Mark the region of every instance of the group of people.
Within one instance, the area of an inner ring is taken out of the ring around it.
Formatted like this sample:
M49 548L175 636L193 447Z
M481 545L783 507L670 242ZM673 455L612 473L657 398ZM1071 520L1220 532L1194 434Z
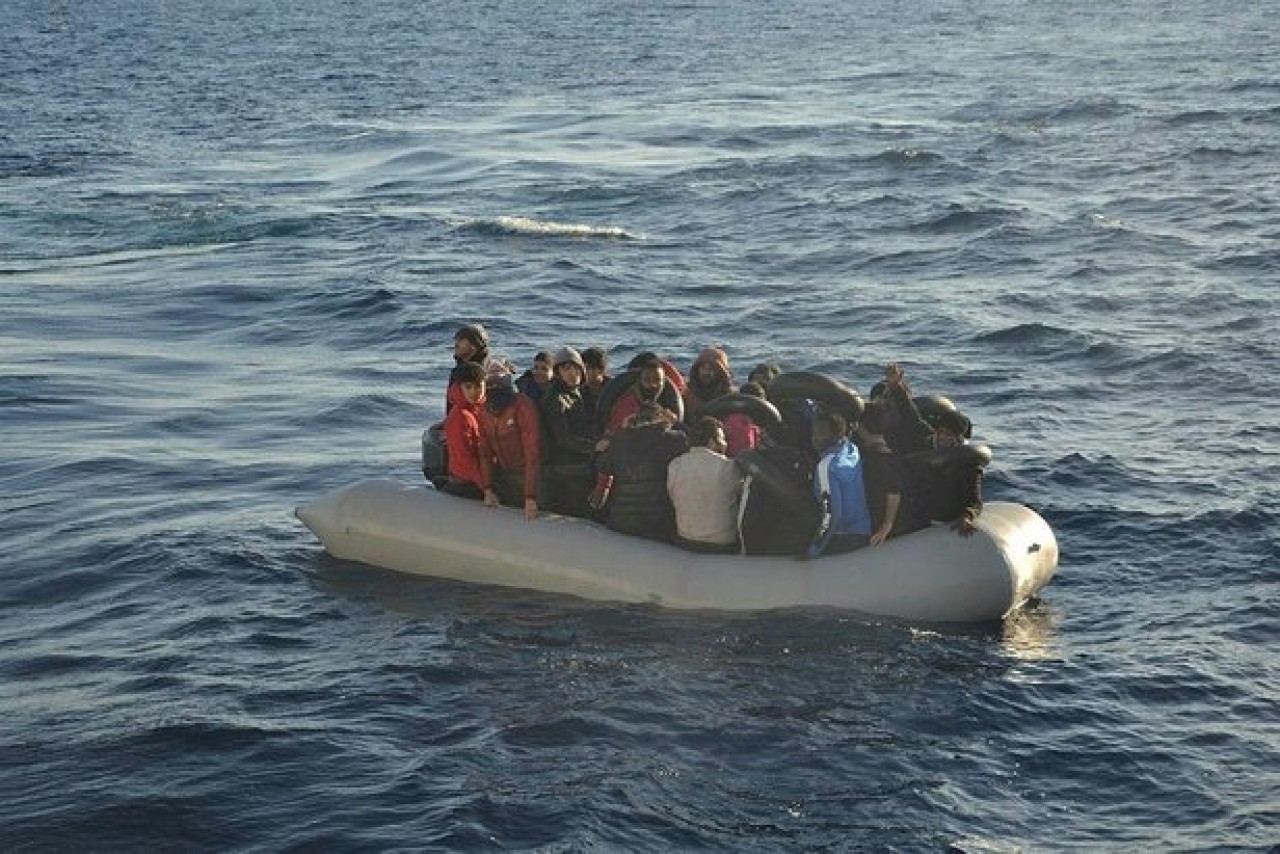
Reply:
M784 399L768 405L770 383L783 372L776 364L758 364L743 385L736 385L725 349L717 346L703 350L685 375L669 360L650 352L637 355L617 377L610 377L606 351L595 346L581 352L569 346L536 354L531 367L517 378L515 366L491 354L488 331L480 324L467 324L455 334L444 425L447 474L435 479L437 487L453 495L521 508L530 520L543 511L592 518L621 533L668 541L696 552L820 556L874 545L943 520L968 537L981 510L981 464L970 455L945 456L945 449L963 446L972 429L966 417L952 408L927 419L918 410L899 365L890 365L860 413L841 412L820 400ZM747 398L757 398L776 418L753 417Z

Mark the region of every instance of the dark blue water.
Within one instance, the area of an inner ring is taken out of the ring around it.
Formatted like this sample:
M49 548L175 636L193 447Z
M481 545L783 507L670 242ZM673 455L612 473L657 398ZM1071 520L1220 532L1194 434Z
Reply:
M1279 479L1280 69L1276 2L795 2L506 3L0 2L0 647L0 846L7 850L1136 850L1266 849L1280 840L1278 693ZM904 361L917 391L951 394L997 452L986 493L1034 506L1055 526L1064 553L1059 575L1039 602L1002 624L936 632L836 613L686 614L403 577L328 558L291 515L293 505L367 475L417 480L417 437L439 415L453 329L475 319L491 325L499 352L523 363L541 346L605 344L618 362L654 347L686 364L704 344L724 342L740 375L760 359L832 372L865 391L888 360Z

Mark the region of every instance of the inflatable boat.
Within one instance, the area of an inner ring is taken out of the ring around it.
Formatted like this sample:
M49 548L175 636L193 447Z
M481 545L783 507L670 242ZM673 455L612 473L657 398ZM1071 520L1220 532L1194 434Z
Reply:
M785 608L837 608L918 623L981 622L1000 620L1039 593L1057 571L1058 545L1050 526L1037 514L1021 504L986 502L972 537L962 538L941 523L876 547L806 561L783 557L695 554L668 544L619 534L588 520L550 515L527 521L517 509L485 507L481 502L448 496L430 486L376 479L357 482L297 508L296 514L333 556L412 574L566 594L596 600L651 604L680 609L759 610Z

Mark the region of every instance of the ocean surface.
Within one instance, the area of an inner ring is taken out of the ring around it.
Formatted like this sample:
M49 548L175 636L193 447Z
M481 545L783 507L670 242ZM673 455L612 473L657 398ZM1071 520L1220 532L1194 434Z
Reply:
M638 3L196 0L0 1L0 851L846 851L1271 850L1280 840L1280 296L1280 1L1124 0L1074 3L681 0ZM441 414L453 330L475 320L491 327L497 352L523 365L542 347L604 345L616 363L653 348L686 366L703 345L725 343L739 379L759 360L828 372L866 392L889 361L903 361L916 392L950 394L996 452L985 494L1035 507L1058 532L1060 573L1041 598L1001 624L937 629L836 612L684 613L402 576L330 558L292 515L295 505L365 476L420 482L418 437Z

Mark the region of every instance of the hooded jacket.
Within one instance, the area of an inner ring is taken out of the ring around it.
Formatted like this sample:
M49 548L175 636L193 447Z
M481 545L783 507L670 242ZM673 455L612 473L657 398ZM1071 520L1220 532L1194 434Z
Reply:
M872 520L863 483L862 461L857 446L847 439L842 439L826 449L815 468L813 490L822 512L817 534L809 549L809 555L814 558L823 552L835 533L869 536L872 531Z
M447 391L449 405L445 423L448 474L452 477L472 483L478 488L482 488L485 482L481 467L481 454L479 418L484 401L483 396L478 404L473 405L466 400L460 384L452 384Z
M597 438L595 415L581 393L581 387L568 388L557 377L545 391L541 403L543 431L543 465L587 464L593 455Z
M537 500L541 443L539 414L532 400L523 394L508 390L506 402L490 401L498 404L496 413L492 405L483 406L479 414L482 488L492 488L496 471L515 473L523 476L524 498Z
M700 407L735 390L727 354L723 349L713 347L704 349L693 364L686 379L685 398L685 417L691 424ZM710 382L703 382L699 377L699 367L704 364L712 364L716 369L716 378Z

